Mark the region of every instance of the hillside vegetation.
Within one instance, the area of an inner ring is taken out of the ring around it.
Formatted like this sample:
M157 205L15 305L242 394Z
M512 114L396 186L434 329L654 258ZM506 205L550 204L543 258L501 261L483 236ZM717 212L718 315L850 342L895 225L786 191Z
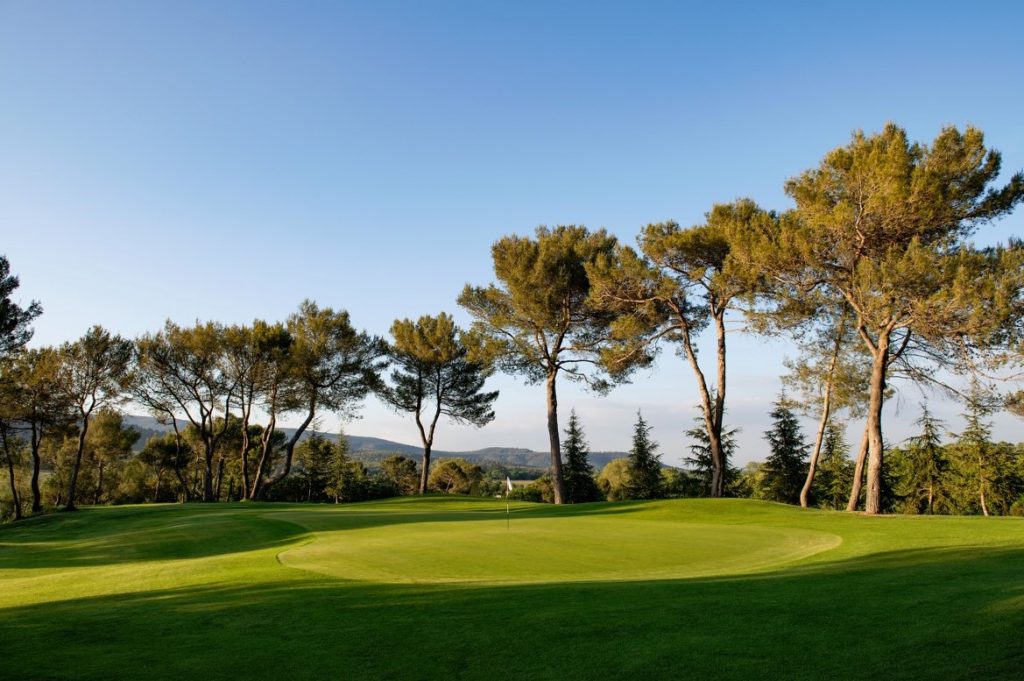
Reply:
M343 506L266 504L164 505L89 508L80 513L43 516L0 528L0 665L6 678L61 679L124 678L124 669L144 670L147 678L485 678L819 678L1018 678L1024 655L1018 636L1024 625L1024 520L1015 518L867 517L743 500L684 500L564 506L513 504L510 521L499 501L435 496Z

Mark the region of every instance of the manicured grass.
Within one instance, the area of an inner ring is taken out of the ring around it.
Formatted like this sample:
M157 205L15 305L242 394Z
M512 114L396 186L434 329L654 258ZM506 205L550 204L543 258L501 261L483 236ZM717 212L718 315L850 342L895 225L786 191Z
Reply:
M449 498L405 499L348 506L234 505L97 508L0 527L0 679L202 679L515 678L543 679L652 678L928 679L1023 678L1024 664L1024 520L1009 518L862 517L739 500L692 500L560 507L515 504L509 529L502 502Z

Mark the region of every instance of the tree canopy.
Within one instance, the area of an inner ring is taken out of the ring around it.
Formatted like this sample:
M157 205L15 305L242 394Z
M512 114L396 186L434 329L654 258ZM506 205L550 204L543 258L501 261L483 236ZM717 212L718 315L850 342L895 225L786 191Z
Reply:
M470 332L476 357L483 361L492 361L503 371L524 376L531 383L546 382L547 425L552 467L552 484L555 504L565 501L557 411L557 378L561 373L571 380L579 380L600 391L610 387L597 360L614 316L594 306L590 297L591 284L587 266L612 253L617 241L604 230L592 232L581 226L559 226L552 229L538 227L534 238L513 236L501 238L491 247L494 270L498 283L483 287L465 286L458 301L475 319Z

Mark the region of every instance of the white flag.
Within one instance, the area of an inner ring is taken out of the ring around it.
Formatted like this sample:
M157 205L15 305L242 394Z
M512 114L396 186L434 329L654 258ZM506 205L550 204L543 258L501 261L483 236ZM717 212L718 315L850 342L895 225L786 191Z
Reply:
M506 478L507 491L510 492L513 490L513 486L512 482L508 476Z

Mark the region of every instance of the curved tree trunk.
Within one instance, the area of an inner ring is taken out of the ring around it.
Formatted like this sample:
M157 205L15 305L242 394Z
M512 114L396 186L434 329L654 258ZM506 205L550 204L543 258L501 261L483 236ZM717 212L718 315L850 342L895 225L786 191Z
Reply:
M547 424L552 465L552 485L555 504L564 504L564 488L557 414L557 399L556 386L557 370L549 371L546 383Z
M836 340L828 370L822 406L822 412L809 464L808 474L800 494L800 506L807 509L809 498L809 494L812 487L827 425L829 420L831 409L831 402L835 373L842 342L843 327L841 324L837 331Z
M824 433L828 424L831 407L831 381L826 388L822 409L822 413L816 433L815 442L812 450L808 468L808 473L804 484L800 493L800 504L802 508L807 508L809 503L809 494L813 484L824 438Z
M253 485L260 485L253 498L260 498L266 490L283 479L289 474L292 464L295 447L315 416L317 406L316 401L310 401L309 409L306 417L287 442L285 446L285 462L281 471L267 479L255 478ZM261 456L261 466L264 462L267 454L265 450ZM267 439L273 436L272 429Z
M851 488L851 492L846 510L850 512L856 511L860 499L862 487L864 466L867 458L868 450L868 436L867 425L865 427L855 465L854 475Z
M83 422L79 434L75 460L70 481L67 502L65 508L66 511L72 511L76 510L75 501L77 482L83 456L85 444L89 423L89 413L82 411Z

